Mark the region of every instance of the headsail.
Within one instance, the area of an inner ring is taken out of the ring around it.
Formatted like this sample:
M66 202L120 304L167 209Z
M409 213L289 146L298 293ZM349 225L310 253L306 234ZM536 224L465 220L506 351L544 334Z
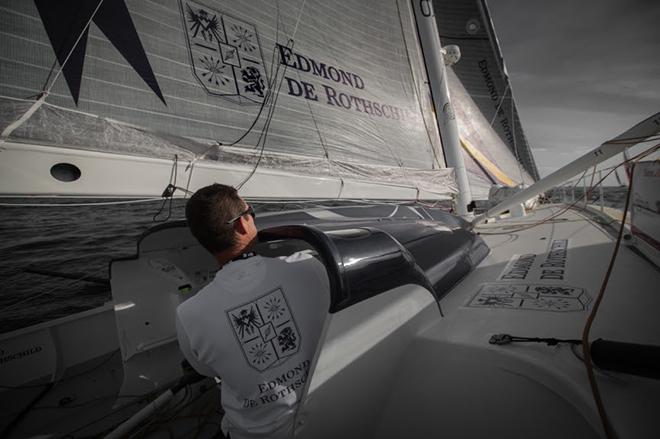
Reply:
M537 170L526 138L523 132L504 63L485 1L481 0L466 1L460 0L433 0L440 37L443 45L454 44L461 48L461 61L450 68L456 76L450 75L450 86L461 128L461 135L512 181L518 183L523 182L528 184L539 178ZM471 155L468 148L466 160L472 177L473 189L479 192L477 187L491 184L510 184L490 169L488 164Z

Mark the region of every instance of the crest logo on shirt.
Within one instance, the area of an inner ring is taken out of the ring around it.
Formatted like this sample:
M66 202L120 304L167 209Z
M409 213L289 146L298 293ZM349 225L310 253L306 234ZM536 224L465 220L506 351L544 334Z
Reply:
M282 290L279 288L253 301L226 311L235 335L240 344L248 362L251 366L260 371L268 369L280 360L297 353L300 345L300 336L292 314Z
M253 25L196 2L188 0L180 0L181 9L188 45L192 70L195 77L208 94L228 98L238 103L262 103L266 95L268 83L257 32Z

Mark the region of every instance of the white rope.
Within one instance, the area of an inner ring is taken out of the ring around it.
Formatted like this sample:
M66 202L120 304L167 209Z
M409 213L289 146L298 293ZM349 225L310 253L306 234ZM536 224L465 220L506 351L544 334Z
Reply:
M57 73L50 85L45 90L48 94L56 82L60 75L64 67L75 50L78 44L90 25L95 15L99 9L102 4L104 0L100 0L99 3L91 15L88 21L82 30L64 61L60 66L60 68Z
M10 135L33 115L41 106L45 101L45 99L48 94L47 92L43 92L40 96L24 114L15 121L7 126L0 135L0 145L6 142Z
M27 111L17 120L6 127L0 135L0 145L6 142L12 132L18 128L30 118L42 105L62 72L64 67L73 53L80 40L87 30L97 12L104 0L100 0L99 3L91 15L88 21L73 45L64 61L60 66L60 68L48 87L46 87L41 93L39 97Z
M490 122L490 123L491 128L497 116L504 101L506 97L506 93L508 92L510 84L507 82L504 92L500 100L499 104L493 117Z
M94 277L98 274L107 270L107 266L90 274L84 276L71 282L64 285L59 286L35 295L27 297L23 299L13 303L3 308L3 313L4 313L20 305L33 300L40 297L71 286L84 281L89 278Z
M298 15L297 20L295 25L294 30L290 38L290 39L294 40L295 36L295 35L297 32L298 26L301 19L302 13L303 12L306 1L307 0L303 0L303 2L300 8L300 11Z

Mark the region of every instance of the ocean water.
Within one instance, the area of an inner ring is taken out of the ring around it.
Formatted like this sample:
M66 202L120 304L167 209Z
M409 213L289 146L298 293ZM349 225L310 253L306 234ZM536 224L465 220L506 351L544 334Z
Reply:
M156 201L142 204L72 207L0 207L0 316L0 333L78 312L98 306L110 299L109 286L84 280L30 273L30 268L103 279L109 279L109 263L114 258L133 255L137 249L137 240L142 233L155 224L153 218L163 203ZM41 199L1 199L2 203L71 203L108 201L101 200ZM184 219L184 200L173 200L171 219ZM165 217L170 209L166 206L161 217Z
M115 258L134 255L137 250L137 241L141 234L158 223L154 218L161 207L161 200L148 203L81 207L64 206L20 207L0 207L0 334L44 321L78 312L101 305L111 298L109 286L89 281L94 278L109 279L109 262ZM626 188L605 188L605 205L621 209L625 201ZM94 200L48 199L42 200L10 198L0 199L2 203L29 203L33 204L98 202L107 200ZM184 219L185 200L174 200L171 207L170 220ZM32 268L70 275L75 279L32 273ZM165 219L170 209L166 205L157 219ZM257 211L272 210L268 205L255 205ZM581 188L576 188L576 197L581 196Z

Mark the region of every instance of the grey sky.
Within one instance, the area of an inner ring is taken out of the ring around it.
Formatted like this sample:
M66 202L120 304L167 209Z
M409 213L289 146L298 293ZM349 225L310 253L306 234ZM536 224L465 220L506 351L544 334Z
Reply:
M489 0L488 4L505 60L525 132L533 151L540 174L544 176L654 113L660 110L660 1L637 0Z

